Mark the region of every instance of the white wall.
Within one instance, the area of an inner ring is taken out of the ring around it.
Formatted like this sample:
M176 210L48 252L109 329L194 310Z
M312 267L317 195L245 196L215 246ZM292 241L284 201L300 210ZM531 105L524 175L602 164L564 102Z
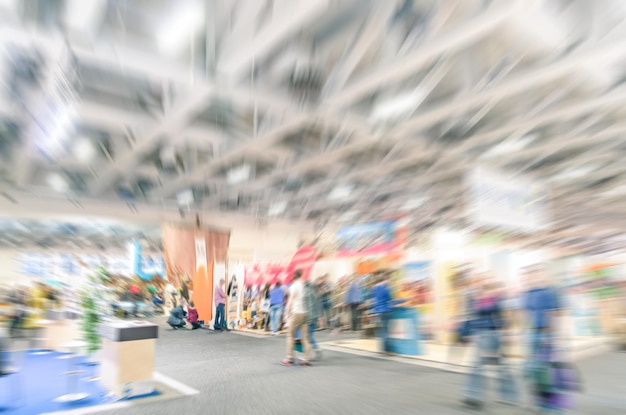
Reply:
M316 262L311 275L313 279L315 279L323 275L328 274L331 281L336 281L345 276L351 275L354 271L354 261L349 259L323 259Z
M298 249L298 243L305 239L308 231L306 227L290 226L278 224L260 227L248 226L242 226L231 228L231 235L229 253L229 257L231 261L235 261L239 260L247 262L261 261L280 262L288 262Z
M20 274L19 271L19 264L17 260L18 258L19 252L15 250L0 249L0 285L9 285L15 282L20 284L23 280L27 280L27 277Z

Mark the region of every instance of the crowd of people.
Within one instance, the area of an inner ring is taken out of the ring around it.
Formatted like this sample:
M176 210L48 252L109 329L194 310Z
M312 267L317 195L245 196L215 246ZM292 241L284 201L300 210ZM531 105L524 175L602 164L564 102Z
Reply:
M452 327L455 340L452 346L472 343L473 347L472 367L463 392L464 402L467 406L478 409L484 406L487 394L486 387L486 369L492 367L496 369L499 387L498 392L502 403L516 405L521 401L521 385L528 385L536 407L542 411L557 413L570 405L568 400L572 392L580 387L580 379L574 367L566 361L562 351L565 342L559 317L563 314L564 300L562 293L548 282L546 271L539 264L526 269L524 273L525 289L514 293L507 292L501 283L488 273L475 273L470 269L465 269L456 281L459 304L459 311ZM508 362L515 341L527 343L524 368L524 379L516 381Z
M530 385L536 406L543 410L556 411L568 406L568 393L580 387L580 379L574 367L565 360L561 350L564 341L559 318L566 307L576 308L594 290L603 288L596 282L586 282L564 290L551 285L545 269L540 266L526 268L522 280L524 289L513 292L487 272L477 272L469 267L459 270L452 280L457 306L456 316L448 326L453 338L450 351L473 351L472 367L463 390L464 404L480 409L486 401L486 369L496 367L501 401L511 405L520 402L520 384ZM361 331L366 328L373 328L379 340L381 353L392 353L388 330L395 307L420 307L430 302L430 287L423 281L408 282L397 277L393 271L382 271L366 276L351 275L333 281L326 275L306 280L297 270L287 285L278 281L258 287L246 287L240 294L246 327L267 331L274 335L286 333L286 352L282 364L309 366L321 357L321 351L316 339L316 332L321 329ZM168 324L175 330L189 327L193 330L205 327L192 300L193 286L189 280L181 278L177 289L159 277L151 281L135 279L108 279L100 300L119 316L136 316L144 302L169 310ZM41 319L46 310L60 307L63 291L58 287L38 283L28 289L17 289L7 292L3 302L17 305L9 320L11 329L23 326L38 313ZM216 312L213 328L218 331L229 330L226 315L227 302L236 286L221 279L216 286L213 298ZM507 362L511 352L514 332L523 335L529 351L525 354L524 379L516 379ZM621 299L626 298L626 287L620 285Z
M490 367L496 368L499 386L500 402L517 406L521 400L521 386L528 385L535 406L542 411L557 413L570 405L571 392L581 389L582 381L575 367L567 360L562 352L565 340L559 318L563 313L567 296L558 288L551 285L544 267L537 265L524 270L524 289L513 293L507 290L501 282L487 272L477 273L470 269L465 269L455 281L460 311L450 327L457 344L473 344L472 367L463 390L463 402L468 406L479 409L484 406L487 394L486 370ZM428 292L421 283L398 283L393 277L393 272L386 271L363 277L354 276L341 279L333 287L326 277L304 282L297 271L288 289L278 284L269 289L270 306L269 319L277 322L269 328L275 333L283 323L287 330L286 355L281 364L310 366L315 359L318 348L314 333L319 324L323 327L330 327L342 317L351 330L361 330L363 321L372 321L381 344L380 351L389 354L392 350L389 337L389 323L395 307L419 306L427 301ZM513 341L524 341L528 345L522 379L516 379L508 363ZM522 339L515 340L513 332L521 333ZM297 350L302 352L301 360L296 360Z

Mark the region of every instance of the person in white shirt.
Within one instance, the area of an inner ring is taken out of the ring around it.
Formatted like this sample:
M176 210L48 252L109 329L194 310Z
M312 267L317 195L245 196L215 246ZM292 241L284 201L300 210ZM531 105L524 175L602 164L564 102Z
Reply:
M305 303L305 299L304 284L301 278L302 276L301 271L295 271L292 283L289 289L288 302L287 301L286 311L289 316L287 343L287 357L281 364L290 366L294 364L294 339L297 332L300 331L301 340L304 348L305 356L301 363L304 366L309 366L311 348L308 337L308 327Z

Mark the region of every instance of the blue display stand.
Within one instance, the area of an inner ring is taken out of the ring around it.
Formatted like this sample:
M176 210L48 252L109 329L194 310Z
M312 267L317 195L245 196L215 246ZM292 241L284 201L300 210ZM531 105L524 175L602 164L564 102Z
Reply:
M416 308L398 307L393 309L389 323L388 342L389 352L399 354L416 356L422 354L422 349L420 345L420 337L418 329L419 318Z

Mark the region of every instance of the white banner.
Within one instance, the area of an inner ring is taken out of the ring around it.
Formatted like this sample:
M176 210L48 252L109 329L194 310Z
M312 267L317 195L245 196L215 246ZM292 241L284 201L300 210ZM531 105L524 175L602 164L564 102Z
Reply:
M207 268L206 244L204 237L195 237L196 259L196 271L202 267Z
M411 340L411 335L410 337L412 320L408 319L392 319L389 323L389 328L388 337L392 339L405 340Z
M509 178L497 173L481 168L477 168L467 175L467 206L470 219L479 225L496 226L507 229L528 232L537 232L545 229L549 226L547 214L548 194L545 186L531 181Z

